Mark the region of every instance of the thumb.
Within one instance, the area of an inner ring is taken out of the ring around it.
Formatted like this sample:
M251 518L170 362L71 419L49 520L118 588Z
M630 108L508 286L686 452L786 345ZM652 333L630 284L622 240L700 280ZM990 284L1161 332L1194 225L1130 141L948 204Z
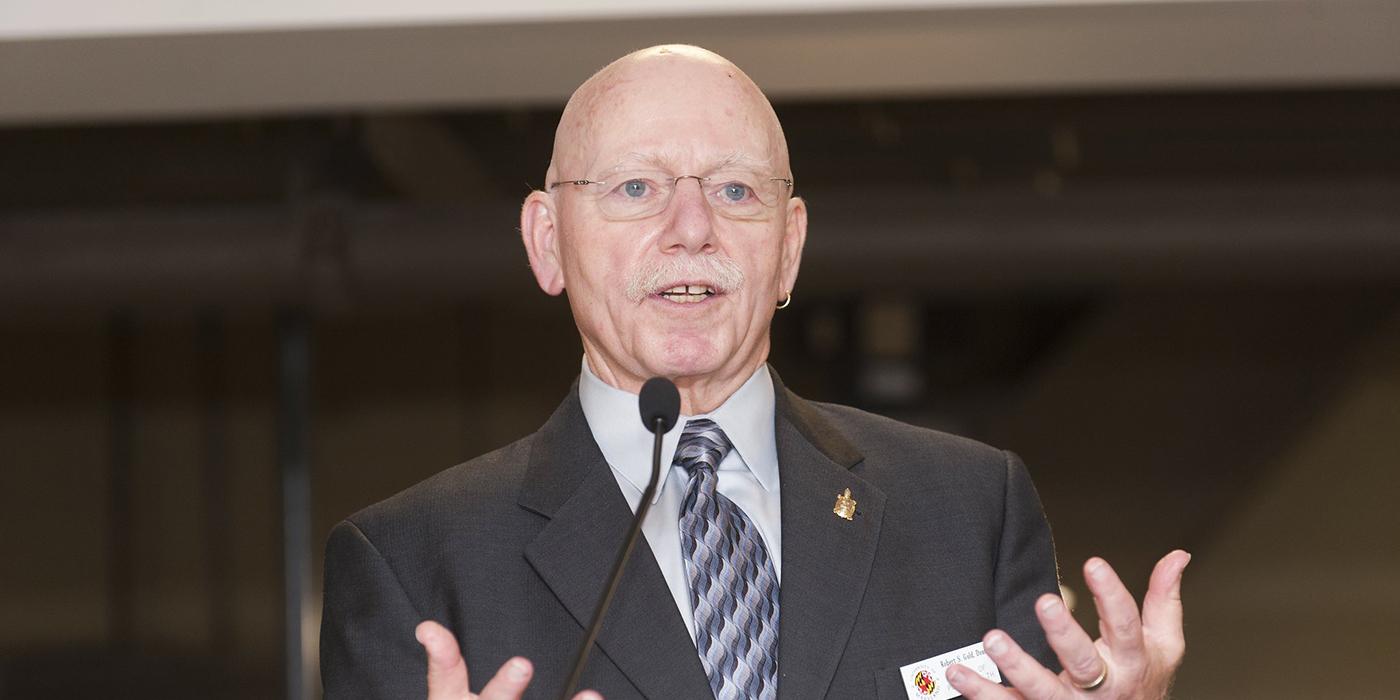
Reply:
M424 647L427 657L428 700L456 700L467 697L470 693L468 671L457 642L452 633L439 623L432 621L424 621L416 627L415 635L420 644Z

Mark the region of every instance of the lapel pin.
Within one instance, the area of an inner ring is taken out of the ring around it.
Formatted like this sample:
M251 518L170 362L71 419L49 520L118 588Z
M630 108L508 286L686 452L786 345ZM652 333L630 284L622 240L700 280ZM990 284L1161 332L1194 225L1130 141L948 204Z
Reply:
M844 492L837 495L833 511L835 515L849 521L853 520L854 515L856 511L857 502L851 496L851 490L847 487Z

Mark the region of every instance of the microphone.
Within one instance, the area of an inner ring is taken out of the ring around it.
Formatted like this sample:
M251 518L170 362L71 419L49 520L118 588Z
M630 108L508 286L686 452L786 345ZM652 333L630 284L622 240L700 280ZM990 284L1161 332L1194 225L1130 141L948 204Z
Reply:
M654 436L651 478L643 492L631 525L615 563L608 583L601 597L568 679L560 696L560 700L567 700L579 682L606 613L615 595L625 566L631 555L641 530L642 523L649 509L658 485L661 472L661 452L663 435L674 427L679 417L680 401L678 390L672 382L662 377L653 377L645 382L639 393L639 410L642 423Z
M642 422L646 429L655 433L658 431L658 421L660 421L659 433L664 434L674 427L679 415L680 401L678 390L672 382L662 377L654 377L645 382L639 393L639 408Z

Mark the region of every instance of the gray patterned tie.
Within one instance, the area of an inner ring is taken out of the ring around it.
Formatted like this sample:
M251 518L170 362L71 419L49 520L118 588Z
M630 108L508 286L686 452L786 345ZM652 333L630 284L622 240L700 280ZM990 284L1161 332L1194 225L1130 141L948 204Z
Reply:
M699 655L717 700L754 699L771 700L777 697L777 647L779 615L779 582L758 530L744 512L726 496L717 492L717 467L732 446L723 431L709 419L693 419L685 425L673 464L689 472L689 482L679 519L681 546L686 562Z

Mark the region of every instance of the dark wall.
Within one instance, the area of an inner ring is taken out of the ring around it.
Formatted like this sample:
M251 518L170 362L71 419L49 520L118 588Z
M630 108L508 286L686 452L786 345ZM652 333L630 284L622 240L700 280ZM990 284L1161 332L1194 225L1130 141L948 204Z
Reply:
M1083 592L1076 566L1092 553L1109 557L1140 593L1154 558L1179 545L1196 553L1186 589L1192 655L1180 688L1192 697L1236 697L1236 676L1269 693L1277 660L1307 658L1289 639L1346 639L1352 696L1374 697L1400 622L1391 603L1400 524L1375 494L1395 491L1394 406L1400 402L1400 220L1392 194L1400 184L1400 103L1392 90L781 104L800 193L812 199L812 242L792 307L776 315L772 363L788 385L810 398L848 403L1014 448L1029 463L1055 530L1067 587ZM548 109L0 130L0 524L12 553L0 571L0 697L158 696L279 697L283 692L283 562L279 368L289 310L307 319L311 551L338 519L446 467L523 436L545 419L575 378L582 352L565 302L535 290L512 230L515 204L544 171L555 113ZM1289 696L1339 688L1335 674L1299 663L1288 673ZM1267 624L1280 629L1241 654L1231 640Z

